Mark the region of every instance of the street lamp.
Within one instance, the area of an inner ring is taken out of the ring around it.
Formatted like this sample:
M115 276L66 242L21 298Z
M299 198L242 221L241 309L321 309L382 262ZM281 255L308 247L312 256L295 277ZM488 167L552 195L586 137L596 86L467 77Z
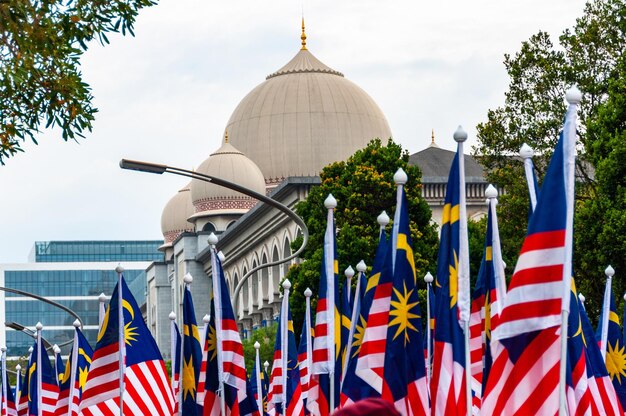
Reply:
M83 323L81 319L78 314L71 309L59 303L53 301L42 296L16 289L4 287L0 287L0 291L3 291L35 299L51 305L64 311L76 318L80 322L80 326L82 329Z
M241 289L248 278L261 269L285 263L298 257L306 247L309 237L308 229L304 221L288 207L269 197L237 184L220 178L201 173L166 165L134 160L122 159L119 166L123 169L159 174L169 173L215 184L241 193L249 196L276 208L281 211L289 217L299 226L302 231L303 238L302 245L292 254L284 259L261 264L253 268L244 275L234 291L233 296L233 309L236 314L238 303L238 296Z

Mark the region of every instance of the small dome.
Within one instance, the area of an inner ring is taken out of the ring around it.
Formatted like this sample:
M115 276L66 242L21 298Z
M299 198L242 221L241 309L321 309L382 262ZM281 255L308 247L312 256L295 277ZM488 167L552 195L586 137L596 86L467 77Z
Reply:
M194 212L190 191L190 182L186 186L179 190L177 194L170 199L163 210L161 218L161 228L165 245L171 244L180 234L186 231L193 231L193 226L187 220Z
M231 116L226 128L233 136L231 142L252 159L262 171L268 186L273 186L289 176L317 176L324 166L335 161L344 160L376 138L385 140L392 136L384 114L368 94L337 71L324 64L305 48L303 42L303 47L292 60L277 71L269 75L266 80L251 91L239 104Z
M265 194L265 183L263 174L256 164L228 142L228 136L226 136L224 144L198 167L197 172L216 177L235 183L262 194ZM194 218L210 215L217 215L229 213L245 213L255 205L257 200L248 196L227 188L199 180L191 180L191 198L194 208Z

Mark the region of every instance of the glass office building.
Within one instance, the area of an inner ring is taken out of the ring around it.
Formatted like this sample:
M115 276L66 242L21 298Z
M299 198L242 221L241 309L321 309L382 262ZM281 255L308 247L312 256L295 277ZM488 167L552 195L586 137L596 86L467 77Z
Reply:
M36 294L73 310L82 320L84 333L93 347L96 343L99 320L99 297L101 293L110 296L117 281L116 266L120 265L125 268L124 277L139 305L145 305L146 293L146 269L152 261L163 259L163 254L157 248L164 242L159 240L137 241L58 241L36 242L29 258L32 262L19 264L0 264L0 286ZM73 338L73 323L76 318L67 312L53 305L22 295L0 291L1 302L6 306L0 310L0 318L5 325L0 336L0 345L7 345L7 355L11 357L26 356L34 340L26 333L34 330L36 323L40 322L44 325L43 338L51 344L58 344L66 354Z

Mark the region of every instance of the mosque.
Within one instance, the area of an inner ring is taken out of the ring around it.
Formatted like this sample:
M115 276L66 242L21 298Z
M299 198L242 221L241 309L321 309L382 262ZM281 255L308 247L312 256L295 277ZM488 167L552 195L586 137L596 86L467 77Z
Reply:
M346 159L374 138L388 139L392 136L386 117L371 97L341 73L320 61L307 48L303 19L300 49L289 62L272 74L242 99L227 122L222 145L196 168L198 172L225 179L264 194L291 208L307 197L309 190L320 183L319 172L329 163ZM231 297L241 278L258 265L286 258L291 254L290 244L301 233L296 224L277 210L234 191L198 180L193 180L175 194L164 208L161 221L164 244L160 247L166 260L152 263L147 270L147 295L145 312L148 325L164 353L170 350L170 312L175 311L180 325L182 318L183 277L189 272L194 278L191 288L198 321L209 311L209 303L211 264L207 238L212 232L219 236L218 248L226 256L223 265ZM266 325L277 317L280 308L279 283L291 264L287 263L259 270L247 280L234 303L239 326L244 338L252 329ZM431 146L410 156L410 162L422 168L423 194L433 211L433 219L440 222L448 172L454 153L440 148L435 143L433 134ZM465 155L467 186L468 216L478 217L486 213L484 191L486 187L482 169L471 156Z

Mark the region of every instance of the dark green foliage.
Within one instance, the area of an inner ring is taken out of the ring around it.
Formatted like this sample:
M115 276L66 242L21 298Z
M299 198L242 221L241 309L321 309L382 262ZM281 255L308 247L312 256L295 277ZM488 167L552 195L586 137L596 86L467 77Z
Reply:
M96 109L92 104L91 88L84 81L79 68L81 55L86 51L90 41L97 39L103 44L109 44L107 33L117 32L133 34L133 25L140 9L157 3L152 0L61 0L38 1L6 0L0 2L0 115L0 163L22 151L21 142L29 138L37 144L37 135L42 127L46 128L56 126L60 128L64 140L82 138L85 131L91 131Z
M503 106L488 112L486 121L478 125L478 144L473 150L488 173L488 180L507 192L499 198L498 212L504 260L507 264L507 276L512 273L527 227L528 196L521 159L513 158L524 142L534 148L537 177L541 181L561 128L566 107L564 96L569 85L576 84L583 94L579 116L579 153L577 161L577 210L575 220L575 237L574 271L579 290L586 295L590 318L595 321L604 288L604 268L611 262L618 275L626 273L625 251L626 217L621 190L624 183L626 160L624 146L624 70L620 60L626 45L626 4L620 0L591 0L572 29L564 31L556 46L546 32L539 32L523 43L519 52L512 56L506 54L504 63L511 80ZM621 279L615 279L614 288L619 305L625 287Z
M273 362L274 347L278 325L272 323L270 326L256 329L249 338L242 341L243 345L247 374L251 376L256 354L254 344L258 341L260 345L259 353L260 357L261 371L263 368L263 363L267 360L270 364L270 370Z

